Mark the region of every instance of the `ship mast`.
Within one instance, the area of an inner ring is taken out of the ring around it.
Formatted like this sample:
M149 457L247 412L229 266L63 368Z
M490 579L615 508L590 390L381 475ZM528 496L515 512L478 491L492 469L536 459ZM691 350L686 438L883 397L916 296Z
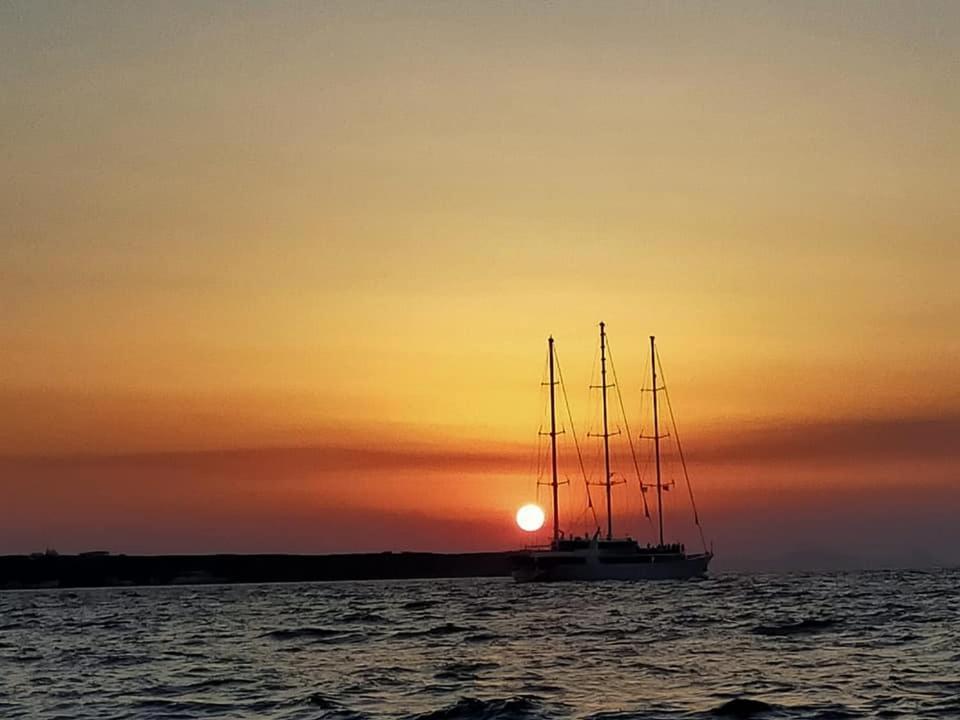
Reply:
M662 547L664 542L663 523L662 486L661 478L660 437L658 426L658 411L655 336L650 336L652 379L653 411L653 436L655 448L656 470L656 480L658 511L659 537L659 543Z
M605 323L600 322L601 378L603 424L604 459L607 520L607 539L611 540L613 536L612 527L611 482L609 440L607 398L607 390L609 386L606 382L606 346Z
M550 428L552 463L552 483L553 525L553 543L556 548L559 538L558 503L558 476L557 453L557 433L556 424L555 391L556 383L554 377L555 369L554 340L552 336L548 337L549 360L550 409Z

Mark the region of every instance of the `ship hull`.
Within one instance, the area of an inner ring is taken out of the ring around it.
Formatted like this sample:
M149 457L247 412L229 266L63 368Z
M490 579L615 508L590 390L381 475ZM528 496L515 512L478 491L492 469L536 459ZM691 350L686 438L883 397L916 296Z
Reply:
M516 556L512 576L518 582L547 582L612 580L629 581L690 579L705 576L713 553L676 556L639 555L634 557L620 556L606 556L595 554L565 556L561 553L533 551Z

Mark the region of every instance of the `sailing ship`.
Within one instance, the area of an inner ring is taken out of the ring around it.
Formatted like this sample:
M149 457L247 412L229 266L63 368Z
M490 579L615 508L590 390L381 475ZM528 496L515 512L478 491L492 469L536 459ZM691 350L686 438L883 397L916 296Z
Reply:
M548 546L530 548L513 556L513 578L519 582L555 581L686 579L704 576L713 557L712 551L708 551L702 533L703 551L689 554L682 543L664 543L663 489L660 440L667 436L660 434L658 395L665 387L658 387L657 365L658 359L654 336L650 336L652 383L653 434L656 480L658 543L643 546L631 537L615 537L613 527L612 496L613 477L610 465L610 433L608 421L608 389L614 386L607 382L607 341L605 324L600 322L600 386L602 401L602 433L605 477L603 483L606 502L606 533L602 537L599 524L592 535L569 537L560 530L558 493L560 484L558 473L556 391L556 353L552 336L548 340L548 358L550 426L549 434L551 457L552 521L552 540ZM686 474L686 465L677 439L678 452ZM699 529L699 521L694 504L694 519ZM641 493L645 490L641 480Z

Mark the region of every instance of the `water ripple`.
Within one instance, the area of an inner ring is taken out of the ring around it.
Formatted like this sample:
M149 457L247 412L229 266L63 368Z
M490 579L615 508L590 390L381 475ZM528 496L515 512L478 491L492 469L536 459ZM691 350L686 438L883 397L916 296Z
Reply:
M152 588L0 593L0 716L7 718L163 718L233 718L354 720L381 718L428 720L483 718L626 720L631 719L707 720L719 718L899 718L946 719L960 716L956 630L960 625L960 571L719 576L698 582L614 583L520 586L498 579Z

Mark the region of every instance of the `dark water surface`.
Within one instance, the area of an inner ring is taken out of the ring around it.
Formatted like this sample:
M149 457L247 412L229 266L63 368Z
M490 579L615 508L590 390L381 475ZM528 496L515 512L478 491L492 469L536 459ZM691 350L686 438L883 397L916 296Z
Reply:
M863 717L960 718L960 571L950 571L793 575L725 575L689 582L516 585L500 579L150 588L0 593L0 718L321 718L344 720L367 717L439 718L858 718Z

